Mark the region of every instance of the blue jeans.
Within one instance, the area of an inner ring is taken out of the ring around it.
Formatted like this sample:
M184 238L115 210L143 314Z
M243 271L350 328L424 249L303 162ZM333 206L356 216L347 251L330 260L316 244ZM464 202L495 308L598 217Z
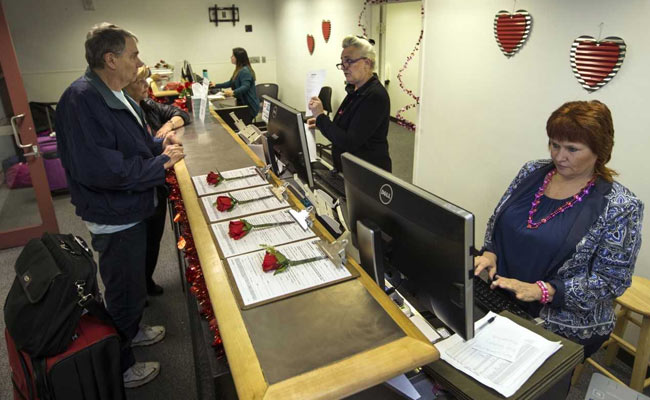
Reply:
M138 331L144 308L147 295L146 289L145 268L147 229L146 224L141 222L131 228L110 234L91 234L93 247L99 254L99 269L105 288L105 298L107 309L118 329L120 329L128 339L128 343L123 344L121 359L122 371L125 371L135 363L134 355L129 342L134 338Z

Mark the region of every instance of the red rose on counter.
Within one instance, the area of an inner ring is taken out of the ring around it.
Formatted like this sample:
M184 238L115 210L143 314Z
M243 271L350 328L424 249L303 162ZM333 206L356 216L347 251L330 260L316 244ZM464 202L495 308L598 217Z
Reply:
M176 87L177 92L180 93L184 91L182 90L186 89L181 85L180 85Z
M264 272L268 272L270 271L277 270L281 266L278 262L276 256L272 254L267 251L265 254L262 266Z
M219 184L223 179L223 177L218 173L212 172L214 171L210 171L207 175L206 180L208 184L215 186Z
M234 239L238 240L245 236L249 233L253 226L247 221L243 219L236 221L231 221L229 224L229 236Z
M186 81L185 84L185 88L187 89L191 88L192 84L192 82Z
M236 203L232 197L228 196L218 196L216 201L215 204L217 208L217 210L222 212L227 211L229 211L234 207Z

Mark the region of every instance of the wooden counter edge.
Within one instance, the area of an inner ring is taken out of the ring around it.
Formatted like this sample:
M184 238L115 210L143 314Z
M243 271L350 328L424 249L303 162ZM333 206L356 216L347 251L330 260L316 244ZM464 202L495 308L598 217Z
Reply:
M333 399L346 397L390 379L402 373L412 370L414 365L424 365L439 359L439 354L436 348L409 337L404 337L391 343L372 349L321 368L305 373L270 386L264 395L264 399L272 400L279 399ZM354 376L354 382L346 385L340 385L341 378Z
M208 225L204 217L188 171L184 161L175 164L175 169L195 244L201 263L203 273L222 338L239 398L243 399L262 398L268 386L263 375L259 362L255 353L238 306L229 284L226 271L220 259Z

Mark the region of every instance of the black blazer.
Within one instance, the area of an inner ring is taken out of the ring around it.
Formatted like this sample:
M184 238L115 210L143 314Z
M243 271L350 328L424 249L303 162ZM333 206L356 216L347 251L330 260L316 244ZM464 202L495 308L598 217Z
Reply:
M316 120L316 124L325 137L332 142L332 153L335 169L342 170L340 157L342 153L349 152L373 164L390 172L392 168L387 139L389 123L390 100L387 92L375 75L369 81L357 90L350 93L346 96L335 115L333 122L323 113Z

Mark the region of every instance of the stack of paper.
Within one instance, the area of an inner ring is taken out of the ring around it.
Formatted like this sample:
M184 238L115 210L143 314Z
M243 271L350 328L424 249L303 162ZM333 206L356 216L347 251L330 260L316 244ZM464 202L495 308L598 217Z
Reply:
M475 338L466 342L456 334L436 344L442 359L452 366L502 394L507 397L513 395L544 362L548 358L562 347L561 342L552 342L504 317L490 313L475 324ZM494 317L493 323L487 322Z
M247 235L242 238L235 240L229 237L229 222L216 223L211 225L212 230L222 252L225 258L260 250L260 244L264 244L274 246L291 242L315 237L314 233L309 229L305 230L296 222L287 210L282 210L269 213L253 215L245 218L246 221L254 225L289 222L287 225L276 226L265 228L253 228Z
M265 212L290 207L289 203L285 200L280 201L275 196L271 190L271 185L223 193L219 195L213 195L202 197L201 200L209 222L215 222L239 218L243 216ZM230 211L218 211L217 206L214 204L219 196L230 196L240 201L256 200L249 202L236 204Z
M240 178L242 179L225 180L216 186L209 185L206 180L207 175L192 176L192 180L196 189L198 196L203 196L211 194L228 192L228 191L251 187L264 185L268 185L268 182L259 175L255 167L249 167L245 168L221 172L221 175L226 178Z

